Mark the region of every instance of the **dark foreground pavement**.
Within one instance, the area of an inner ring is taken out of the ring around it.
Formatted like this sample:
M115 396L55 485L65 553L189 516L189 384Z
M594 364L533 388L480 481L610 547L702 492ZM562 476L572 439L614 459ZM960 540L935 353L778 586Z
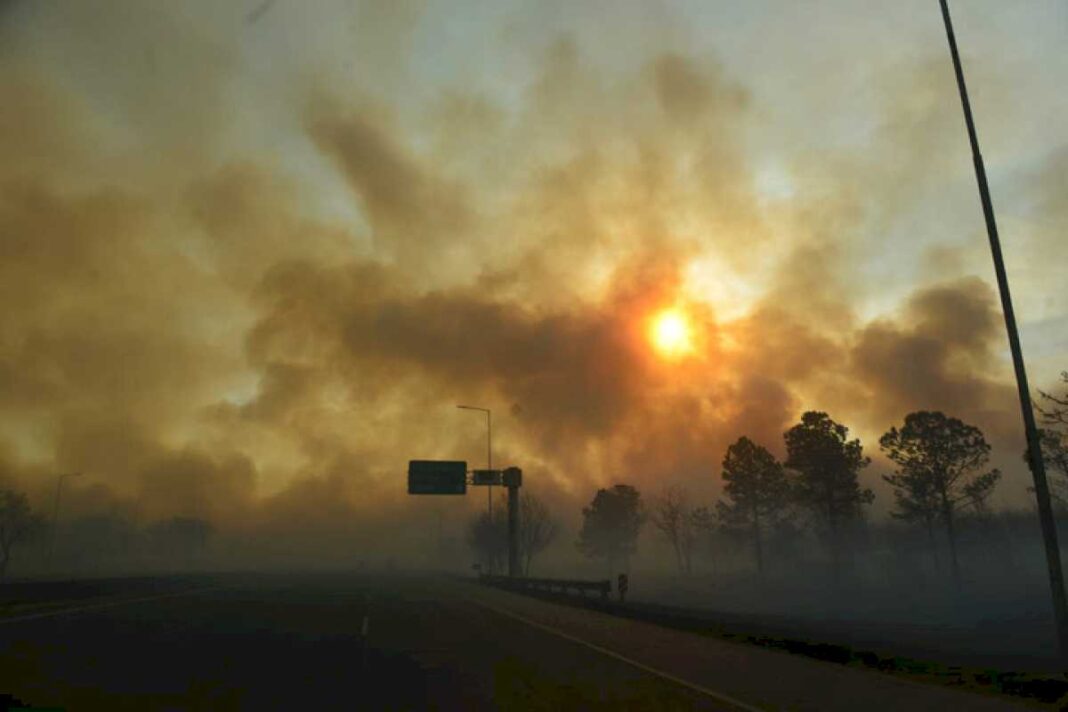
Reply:
M63 706L71 710L234 709L263 710L371 709L420 710L615 708L646 709L729 709L637 668L470 603L433 579L316 575L244 577L236 580L184 580L181 587L139 586L135 596L68 600L69 614L30 606L0 620L0 689L33 706Z
M882 676L552 604L445 578L302 574L177 580L168 586L140 587L134 595L125 595L118 584L110 595L66 602L67 612L29 605L0 617L0 689L28 705L82 710L254 710L385 709L389 710L734 709L895 709L982 710L1015 709L1001 700L909 683Z

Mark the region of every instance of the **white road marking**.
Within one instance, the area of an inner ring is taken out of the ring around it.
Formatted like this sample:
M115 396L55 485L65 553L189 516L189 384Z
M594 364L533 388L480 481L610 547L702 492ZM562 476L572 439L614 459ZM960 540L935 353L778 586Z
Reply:
M476 605L504 616L509 617L546 632L588 648L597 652L625 663L686 688L730 705L746 712L766 712L764 708L757 707L727 695L688 681L577 637L560 630L533 620L519 614L492 606L468 597L468 601Z
M52 610L39 613L10 617L0 617L0 625L68 614L148 601L191 595L224 589L227 586L219 586L143 597L131 599L113 600L75 607Z
M362 619L361 630L361 634L365 639L368 635L369 621L369 617L365 615Z

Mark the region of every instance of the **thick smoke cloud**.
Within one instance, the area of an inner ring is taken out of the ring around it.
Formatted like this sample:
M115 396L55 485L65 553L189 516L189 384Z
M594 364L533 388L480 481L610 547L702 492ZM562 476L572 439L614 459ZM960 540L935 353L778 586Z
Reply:
M954 283L934 286L917 291L908 301L897 320L878 320L861 329L850 355L853 368L860 382L868 388L874 413L886 417L910 410L940 408L960 412L979 413L1011 403L1013 392L1005 382L994 346L1002 335L993 292L987 284L974 277Z
M959 234L934 235L907 257L865 251L916 227L931 213L925 197L943 180L966 186L968 162L939 148L958 129L952 104L939 103L949 78L925 55L902 68L871 66L882 92L859 141L782 147L780 186L768 188L763 146L784 118L721 56L653 41L618 66L606 66L593 35L527 32L501 20L512 54L485 38L478 51L500 55L499 74L436 75L423 65L433 4L365 5L334 17L321 8L300 20L280 4L250 26L239 9L194 4L169 23L136 4L80 10L12 3L0 15L0 140L0 457L3 478L46 500L56 472L84 472L72 486L72 513L111 509L148 521L176 515L205 517L258 554L388 546L430 510L402 494L405 462L415 457L482 459L483 427L453 407L471 401L494 407L498 461L524 465L530 486L573 517L595 487L622 480L653 490L666 480L685 483L707 501L718 493L718 464L727 445L744 434L779 451L782 433L805 408L828 409L869 442L912 408L939 408L982 425L1009 461L1020 449L997 304L983 274L924 275L915 265L940 250L961 253ZM659 356L647 336L652 315L670 305L685 309L694 325L695 353L674 361ZM1064 208L1053 190L1036 210L1063 226ZM1063 159L1051 160L1037 183L1063 178ZM69 29L77 19L101 42L76 41ZM453 45L440 49L443 67L466 55ZM459 506L444 515L454 526L466 511ZM1051 245L1050 231L1032 236L1034 245ZM965 256L951 262L967 272L975 262ZM308 53L286 52L297 37Z

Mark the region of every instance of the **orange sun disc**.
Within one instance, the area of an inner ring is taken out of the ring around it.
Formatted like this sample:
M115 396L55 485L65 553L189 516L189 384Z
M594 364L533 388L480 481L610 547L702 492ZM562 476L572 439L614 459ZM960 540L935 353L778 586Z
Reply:
M693 348L691 325L683 312L673 308L661 311L653 318L650 333L651 340L656 349L663 355L667 357L676 357L691 352Z

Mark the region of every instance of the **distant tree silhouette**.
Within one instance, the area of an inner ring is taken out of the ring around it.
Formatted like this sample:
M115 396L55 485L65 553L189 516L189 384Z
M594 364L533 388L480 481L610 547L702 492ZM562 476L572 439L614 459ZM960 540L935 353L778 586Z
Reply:
M4 581L14 548L41 530L44 525L43 517L33 512L25 495L12 489L2 489L0 493L0 582Z
M1068 436L1058 430L1049 428L1040 428L1039 435L1043 458L1047 469L1049 489L1053 504L1063 513L1068 511ZM1025 447L1022 456L1024 463L1029 465L1029 455ZM1033 485L1027 491L1034 492Z
M882 477L894 488L897 508L893 515L905 520L922 522L927 528L933 545L933 528L936 521L944 526L949 546L953 577L958 584L960 580L954 525L954 514L963 503L983 511L986 500L1000 478L998 470L982 472L989 460L990 447L978 428L936 411L919 411L908 414L901 429L892 428L880 438L880 446L889 459L899 466L896 474Z
M793 507L789 506L783 516L773 519L773 524L765 532L765 550L777 555L777 559L784 560L796 557L803 547L805 536L804 528L794 515Z
M529 576L532 562L537 555L550 545L557 535L558 529L557 523L548 506L534 495L524 491L520 497L519 549L523 564L524 575Z
M98 570L109 564L113 565L124 558L128 558L139 533L134 522L118 513L113 512L93 514L79 517L68 522L64 528L67 533L63 536L64 548L72 555L78 566L87 567Z
M1065 387L1065 394L1058 395L1040 390L1041 403L1036 405L1045 426L1040 432L1040 439L1043 457L1049 471L1057 476L1048 477L1051 494L1057 507L1063 511L1068 510L1068 371L1061 373L1061 380ZM1029 458L1025 449L1024 460L1029 464Z
M679 572L689 574L692 570L692 554L697 535L693 510L689 502L689 498L685 490L677 486L669 486L664 488L660 494L654 497L649 508L649 517L653 524L665 537L673 548Z
M800 422L785 433L787 456L784 466L796 474L792 479L792 493L796 502L810 512L831 553L834 574L837 578L841 568L842 555L855 526L862 517L862 506L874 500L873 491L859 487L858 472L870 463L870 459L864 456L859 439L848 440L848 428L832 420L826 413L810 411L803 414Z
M764 574L764 540L766 531L777 526L786 516L791 490L783 467L768 450L745 437L741 437L738 441L729 446L722 464L722 477L724 481L724 500L717 502L717 515L725 528L743 533L752 543L755 562L759 573Z
M589 558L605 559L610 577L616 570L617 564L622 563L624 570L629 570L629 559L637 550L637 538L644 520L640 494L633 486L618 484L608 489L599 489L589 507L583 508L583 523L577 543L579 550Z
M1061 381L1066 391L1062 396L1040 390L1041 402L1046 405L1037 404L1037 409L1041 415L1045 424L1051 428L1061 430L1068 429L1068 371L1061 372Z
M492 520L486 511L481 512L472 519L468 527L466 540L469 546L478 558L483 570L490 574L503 570L508 554L507 514L499 509L494 512Z
M178 565L187 568L191 567L199 556L203 554L213 533L213 527L206 519L188 516L177 516L165 520L159 521L150 526L148 531L149 539L157 555L167 560L173 565Z
M694 548L705 552L712 566L713 573L715 574L718 555L720 525L716 515L709 507L698 507L691 512L691 521L694 529L695 541Z

